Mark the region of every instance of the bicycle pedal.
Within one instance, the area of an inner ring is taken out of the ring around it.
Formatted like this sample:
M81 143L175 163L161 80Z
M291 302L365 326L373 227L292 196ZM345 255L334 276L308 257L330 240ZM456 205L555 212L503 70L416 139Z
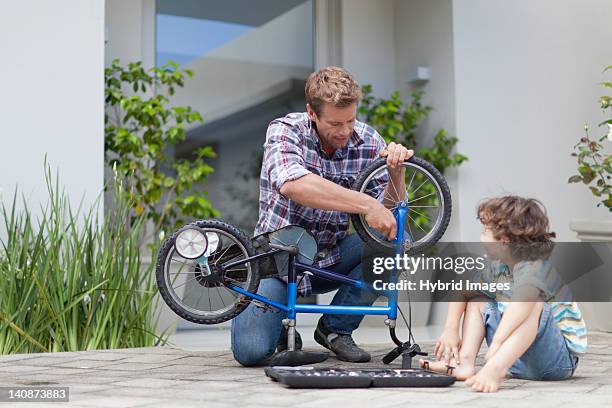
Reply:
M271 307L271 306L264 303L260 301L256 300L251 300L250 303L251 303L255 306L266 311L275 311L275 308Z
M266 311L274 311L274 308L262 302L256 300L250 299L242 299L238 301L237 300L237 304L244 304L248 306L249 304L253 304L254 306L258 308L263 309Z

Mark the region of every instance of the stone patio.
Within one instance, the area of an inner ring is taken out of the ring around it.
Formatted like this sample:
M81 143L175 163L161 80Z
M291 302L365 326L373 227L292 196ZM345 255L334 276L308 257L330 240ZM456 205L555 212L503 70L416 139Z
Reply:
M11 405L21 407L69 406L74 407L232 407L293 406L297 407L372 406L379 408L388 407L468 405L472 407L557 407L563 404L592 407L612 407L612 334L589 333L589 353L582 358L574 378L560 382L536 382L512 379L505 382L499 393L486 395L473 392L460 383L444 388L416 389L412 388L328 389L290 389L273 382L264 375L262 368L243 368L236 363L228 351L196 352L166 347L106 350L89 352L27 354L0 356L0 386L69 386L70 403L19 402ZM388 344L367 346L375 358L367 367L381 366L380 358L390 349ZM332 357L322 366L355 366L340 362ZM426 351L432 348L432 343L421 343ZM0 407L11 404L0 402Z

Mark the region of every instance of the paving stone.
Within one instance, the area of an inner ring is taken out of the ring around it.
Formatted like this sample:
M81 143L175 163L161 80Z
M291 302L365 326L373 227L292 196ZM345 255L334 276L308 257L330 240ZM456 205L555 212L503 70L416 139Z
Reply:
M446 404L469 405L471 401L478 397L476 393L471 391L467 392L435 393L419 393L406 389L407 390L389 392L389 395L383 395L372 402L373 404L384 403L396 403L403 402L407 404L414 404L418 406L425 404Z
M605 386L600 386L594 389L591 393L592 394L596 394L596 395L600 394L612 396L612 385L603 385Z
M83 399L79 398L72 399L72 395L70 400L76 402L80 405L86 407L108 407L125 408L143 406L141 405L157 403L159 407L162 403L159 399L142 397L114 396L105 396L107 395L95 396L92 394L85 394Z
M323 389L321 390L312 390L308 392L301 394L305 397L310 399L327 398L334 398L341 394L344 395L349 395L353 398L357 398L365 400L377 400L384 396L390 395L394 391L383 391L377 390L377 392L372 392L372 389Z
M180 402L174 401L163 402L163 408L213 408L236 408L236 405L227 402L207 401L203 406L202 402L182 400ZM158 404L154 404L150 405L144 405L137 408L158 408L161 406ZM244 408L244 405L240 406Z
M158 379L139 378L137 379L125 380L121 380L116 383L119 384L123 387L132 387L155 388L160 388L175 387L185 385L185 381L176 380Z
M245 403L251 400L251 395L255 394L255 390L250 390L240 388L232 390L231 394L228 394L227 390L216 390L194 389L176 389L168 390L168 395L172 395L172 398L178 400L183 400L202 401L206 402L211 401L223 402L234 401L238 404Z
M368 401L364 401L357 398L353 398L348 395L339 394L337 397L325 398L307 401L295 401L293 406L297 408L316 408L345 407L368 407L385 408L394 406L396 404L401 404L405 407L412 405L411 401L407 400L400 402L390 400L384 401L377 400L376 402Z
M172 388L149 388L135 387L113 386L113 387L103 390L91 393L92 397L101 398L105 396L124 397L132 397L155 398L161 400L181 400L188 399L179 391L175 390Z
M176 364L198 366L218 366L227 367L228 360L224 357L218 357L196 356L188 356L190 357L185 357L172 361L172 364ZM233 358L232 361L234 363Z
M185 375L189 375L195 373L199 373L210 370L216 370L220 367L208 366L204 367L190 366L179 365L175 364L165 366L152 369L148 370L152 375L173 373Z
M475 397L480 395L484 395L488 398L494 398L519 400L533 398L536 394L536 392L528 389L518 389L507 385L509 384L503 382L498 392L495 393L485 394L477 392L466 386L462 383L460 387L456 389L455 394L468 396Z
M104 361L118 361L127 359L131 357L131 354L127 354L108 352L91 352L87 354L83 354L79 355L79 359L85 360Z
M0 367L0 373L27 373L42 372L47 371L50 369L47 367L36 366L22 365L9 365Z
M161 363L176 364L185 357L179 354L154 354L150 355L146 354L139 354L137 355L129 356L121 360L121 362L132 363L142 363L140 362L149 363Z
M71 387L71 408L105 406L146 407L237 407L285 406L290 403L297 407L327 407L338 405L356 407L367 406L385 407L428 406L470 405L476 407L521 407L525 406L554 407L571 404L582 406L612 406L612 336L608 334L591 334L589 353L582 358L575 376L571 379L559 382L537 382L515 379L506 380L497 394L477 394L458 382L453 387L437 388L384 388L331 390L291 389L273 382L264 375L262 368L244 368L234 361L230 351L194 352L167 347L157 347L79 352L26 354L0 357L0 385L12 386L19 382L25 383L34 381L53 382ZM360 367L389 367L382 364L380 357L388 351L389 345L367 346L375 358L372 362ZM332 358L318 366L339 367L355 366ZM427 351L433 345L425 342L423 346ZM34 403L37 408L48 404ZM477 361L482 365L482 352ZM390 367L399 368L399 363Z
M107 384L116 382L121 381L127 381L135 378L135 376L130 372L112 373L103 372L103 373L85 376L64 378L62 381L62 384L72 385L73 384ZM143 376L139 374L136 378L140 378Z
M484 395L479 395L476 399L470 401L469 406L471 407L486 408L498 408L502 407L523 408L531 408L535 407L540 408L550 408L555 407L559 404L541 399L536 400L532 399L526 399L522 400L503 398L490 398L490 394Z
M153 378L175 380L179 380L194 383L205 381L210 377L200 378L196 377L201 373L168 372L151 372L147 378ZM254 377L247 377L240 380L240 384L244 381L249 380Z
M68 361L74 360L74 355L69 356L55 355L46 355L44 356L38 356L34 358L28 359L24 361L17 361L11 363L14 365L22 364L30 366L51 366L62 363Z
M10 362L17 361L21 361L29 359L37 358L36 354L14 354L12 355L0 355L0 363L4 364Z
M83 394L98 392L108 390L112 388L107 385L99 385L101 384L93 385L74 385L74 384L69 386L70 393Z
M56 408L60 407L77 408L86 408L86 407L79 405L74 404L70 402L46 402L48 403L42 402L20 402L16 405L12 405L21 408ZM0 407L9 406L9 405L0 402Z
M101 371L107 370L126 371L140 371L145 372L151 369L163 367L167 366L167 364L161 363L131 363L115 362L115 363L96 368Z
M265 406L275 406L284 407L288 406L288 398L286 395L282 395L270 393L253 393L244 401L246 405L255 404L260 407ZM385 404L378 405L378 401L372 401L369 399L362 398L351 393L349 398L358 400L365 405L373 406L377 407L381 406L385 406ZM301 394L298 399L298 401L306 401L310 402L315 399L307 400L305 394Z
M231 380L226 381L187 381L182 385L177 387L182 390L205 391L226 391L231 394L237 390L245 390L251 392L255 392L255 388L250 384L244 384Z
M139 348L130 348L114 349L98 350L95 352L110 353L133 354L149 354L153 353L158 354L169 354L167 355L176 354L182 355L186 352L178 348L162 347L141 347Z
M115 364L115 360L103 360L81 359L76 360L72 360L63 362L55 363L54 367L68 368L89 369L97 368L107 366L113 364Z
M522 389L528 390L532 392L547 392L570 393L587 393L595 390L601 386L594 384L585 384L562 382L531 382L533 383L522 385Z
M279 395L284 395L290 398L299 395L305 398L312 399L306 396L311 389L293 389L281 386L276 383L260 384L250 384L246 383L248 384L244 384L239 388L242 390L246 390L255 393L267 393ZM340 391L346 391L344 390L337 390Z
M558 405L566 406L569 404L573 404L579 406L590 406L594 404L607 404L608 407L612 406L612 394L605 394L601 395L593 392L585 394L561 393L554 391L536 393L537 400L543 399L548 402L552 402Z

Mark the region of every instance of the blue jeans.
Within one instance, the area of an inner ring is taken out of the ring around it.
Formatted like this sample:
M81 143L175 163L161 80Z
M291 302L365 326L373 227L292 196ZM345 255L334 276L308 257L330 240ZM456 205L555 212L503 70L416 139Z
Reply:
M278 343L282 327L282 319L286 318L287 313L276 309L272 311L263 309L250 304L245 310L232 320L231 327L231 345L234 358L244 366L264 365L274 353ZM350 286L312 276L311 281L313 294L325 293L339 288L332 301L331 305L344 305L371 306L379 295ZM337 264L332 266L328 270L356 279L362 279L362 270L361 259L363 248L363 243L356 234L351 234L340 242L341 261ZM339 315L335 314L322 316L323 324L333 332L343 334L351 334L360 324L364 315ZM257 293L281 304L287 304L287 286L282 280L275 278L261 280Z
M570 378L575 372L578 362L578 357L571 353L561 332L555 323L550 304L544 303L535 340L527 350L511 367L509 372L513 377L532 380L552 381ZM483 315L487 344L490 345L502 317L496 302L489 302L484 306Z

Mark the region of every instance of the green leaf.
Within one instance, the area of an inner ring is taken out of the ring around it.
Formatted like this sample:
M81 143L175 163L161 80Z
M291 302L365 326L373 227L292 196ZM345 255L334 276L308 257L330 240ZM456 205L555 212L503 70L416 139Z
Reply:
M578 169L579 172L582 177L582 180L584 184L589 184L595 177L595 173L588 164L582 164Z
M216 154L213 149L212 146L203 146L205 147L198 148L196 151L196 155L200 158L212 158L216 157Z
M573 175L568 179L568 183L577 183L582 181L582 177L579 175Z
M171 177L166 177L164 180L163 186L166 188L170 188L174 185L175 181L175 179Z

